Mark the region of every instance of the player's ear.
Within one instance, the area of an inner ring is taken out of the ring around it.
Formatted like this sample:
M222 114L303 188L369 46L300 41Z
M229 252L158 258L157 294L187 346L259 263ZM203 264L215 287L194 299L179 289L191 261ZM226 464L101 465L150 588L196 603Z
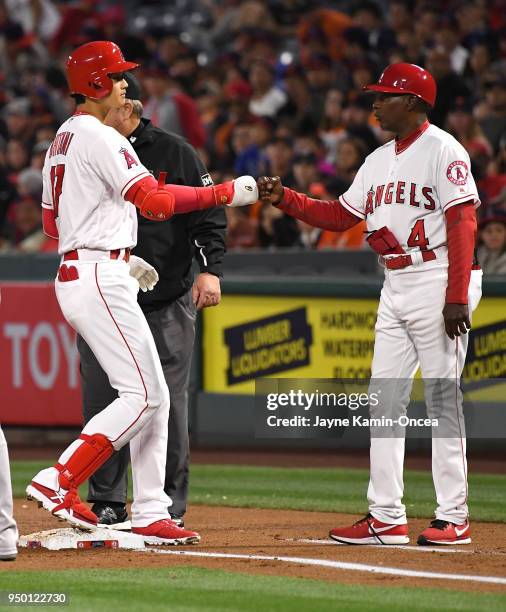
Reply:
M418 102L418 98L416 96L412 95L407 95L406 98L406 105L409 111L410 110L415 110L417 106Z

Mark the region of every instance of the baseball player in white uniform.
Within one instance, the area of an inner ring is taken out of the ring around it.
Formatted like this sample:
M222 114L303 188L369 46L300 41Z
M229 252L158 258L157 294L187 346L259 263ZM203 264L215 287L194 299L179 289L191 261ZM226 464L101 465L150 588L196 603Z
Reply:
M196 543L201 538L197 533L176 526L170 519L169 508L172 502L164 492L169 394L151 332L136 300L138 288L151 289L158 277L156 271L141 258L130 256L130 249L136 244L137 220L134 205L149 219L163 221L176 213L222 205L242 205L256 201L258 194L254 178L246 177L212 187L199 188L159 184L141 163L129 142L114 129L103 124L108 111L124 104L127 83L121 74L138 66L134 63L125 61L120 49L111 41L97 41L80 46L67 60L67 75L71 93L77 102L77 112L61 126L46 156L43 172L43 222L46 233L58 238L62 261L55 284L57 298L66 320L88 343L119 395L106 409L89 421L78 438L64 451L55 465L38 473L27 488L27 495L53 514L80 528L95 528L97 518L78 497L77 488L116 450L130 442L133 479L132 530L151 544Z
M395 139L380 147L367 157L347 192L334 201L314 200L282 186L278 177L262 177L258 182L260 197L274 204L287 213L312 225L329 230L342 231L365 219L369 234L368 243L381 257L385 270L376 326L371 386L387 379L396 382L389 407L386 397L370 414L379 417L382 409L394 410L396 416L404 415L408 406L413 376L420 365L425 385L425 395L428 413L441 415L453 426L442 432L432 432L432 468L437 500L435 519L418 538L418 544L465 544L471 542L467 501L467 469L459 382L466 355L471 314L481 298L481 271L473 263L476 228L475 208L480 204L467 152L452 136L428 122L427 113L436 100L436 84L429 72L413 64L399 63L387 67L376 84L364 88L376 93L373 109L382 128L395 134ZM401 544L409 541L405 506L402 502L403 482L404 436L375 437L372 429L370 453L369 513L350 527L332 529L329 537L342 543L357 544Z

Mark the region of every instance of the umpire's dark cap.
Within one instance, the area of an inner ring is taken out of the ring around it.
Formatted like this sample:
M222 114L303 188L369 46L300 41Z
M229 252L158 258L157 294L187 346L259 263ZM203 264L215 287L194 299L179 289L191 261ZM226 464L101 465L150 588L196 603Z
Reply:
M124 73L124 78L128 84L128 87L126 91L126 98L132 100L141 100L141 89L140 84L137 78L130 72Z

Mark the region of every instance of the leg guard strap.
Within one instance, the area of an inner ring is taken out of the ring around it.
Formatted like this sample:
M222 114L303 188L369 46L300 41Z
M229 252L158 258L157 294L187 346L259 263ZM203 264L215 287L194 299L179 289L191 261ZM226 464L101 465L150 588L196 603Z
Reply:
M65 465L56 464L56 468L60 472L59 477L59 483L61 487L68 490L76 488L90 477L112 454L114 450L112 445L108 438L102 434L97 433L92 435L82 434L78 438L84 441L71 456Z

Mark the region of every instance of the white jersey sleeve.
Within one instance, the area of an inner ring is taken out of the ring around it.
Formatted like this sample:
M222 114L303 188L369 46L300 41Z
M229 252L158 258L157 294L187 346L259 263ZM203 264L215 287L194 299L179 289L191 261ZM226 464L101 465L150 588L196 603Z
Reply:
M128 140L112 128L106 130L97 151L96 162L98 163L99 171L104 181L114 192L119 193L124 198L128 190L137 180L150 175L149 171L144 167Z
M436 168L435 184L441 208L445 211L450 207L472 200L477 208L480 204L476 185L470 170L471 166L469 155L462 145L453 139L442 148L440 158Z
M366 198L366 192L364 188L364 165L362 165L358 171L350 188L338 198L341 205L354 215L362 219L365 219L365 211L364 207Z

